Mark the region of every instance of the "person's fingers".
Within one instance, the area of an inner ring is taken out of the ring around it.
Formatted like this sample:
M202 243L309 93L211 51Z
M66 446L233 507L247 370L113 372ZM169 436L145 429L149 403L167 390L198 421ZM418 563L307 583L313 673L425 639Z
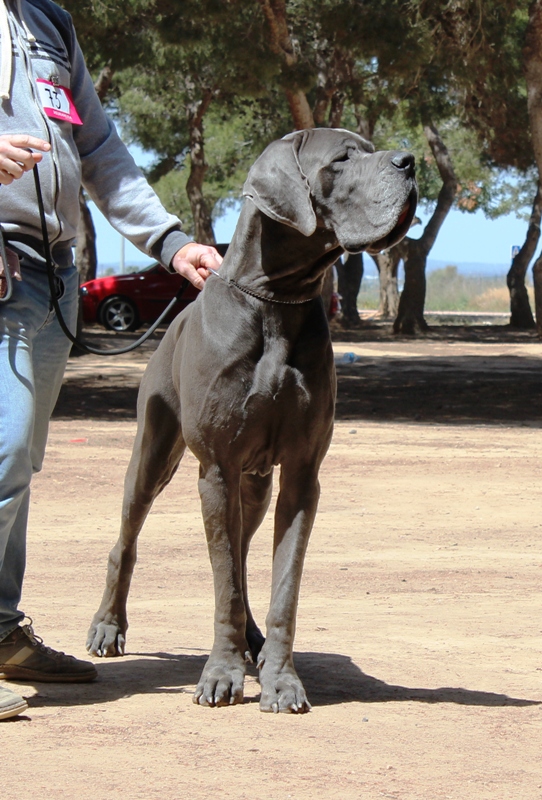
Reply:
M50 143L40 138L31 135L23 134L7 134L0 136L0 144L3 142L8 142L13 146L19 148L28 148L38 150L44 152L48 152L51 148Z
M207 268L215 269L219 268L223 260L219 253L215 250L212 252L203 253L200 257L200 266Z
M0 168L9 179L4 178L3 183L11 183L13 179L20 178L26 172L32 170L34 166L42 160L42 152L51 148L50 145L43 140L27 135L17 135L15 136L4 136L0 137ZM25 145L38 147L43 151L33 152L27 149Z
M9 185L14 181L14 177L9 173L4 170L5 169L0 168L0 184L5 185Z
M190 242L178 251L175 255L172 261L172 265L177 272L187 278L199 291L203 288L205 281L210 273L209 270L218 269L222 261L222 258L215 248L211 246Z
M6 157L0 160L0 162L3 170L10 175L15 179L20 178L24 174L25 170L25 164L22 164L12 158Z
M41 153L33 153L27 150L17 148L13 148L9 153L4 154L2 166L5 169L16 178L21 176L25 171L29 171L33 168L35 164L40 162L43 157ZM0 159L2 158L0 154Z
M203 245L196 242L189 242L176 254L181 258L185 258L187 259L196 266L202 264L201 259L205 257L211 256L216 264L220 265L222 262L222 258L216 249L210 245Z
M181 274L185 277L188 278L194 287L201 291L203 289L207 273L199 272L197 268L192 265L191 263L184 259L184 262Z

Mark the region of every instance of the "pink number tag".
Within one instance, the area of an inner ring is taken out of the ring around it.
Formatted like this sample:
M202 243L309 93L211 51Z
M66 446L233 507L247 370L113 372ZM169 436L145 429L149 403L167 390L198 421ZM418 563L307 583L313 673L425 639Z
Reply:
M76 125L82 125L83 123L75 107L72 96L71 91L65 87L56 85L49 81L42 79L37 79L37 85L38 91L43 108L48 117L69 122Z

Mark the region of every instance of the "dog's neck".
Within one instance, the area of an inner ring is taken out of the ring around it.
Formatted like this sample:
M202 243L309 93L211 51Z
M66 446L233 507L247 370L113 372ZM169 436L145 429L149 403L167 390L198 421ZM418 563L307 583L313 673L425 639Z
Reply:
M334 263L344 251L337 242L333 232L319 228L308 238L293 228L275 221L261 213L249 200L244 205L226 257L220 271L220 276L255 296L272 302L295 303L305 302L320 296L325 270Z

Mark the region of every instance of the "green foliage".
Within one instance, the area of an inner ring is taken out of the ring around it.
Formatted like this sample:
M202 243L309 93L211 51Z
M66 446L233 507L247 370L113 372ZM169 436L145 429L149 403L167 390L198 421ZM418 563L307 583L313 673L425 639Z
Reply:
M143 72L136 68L125 69L117 75L118 99L114 110L121 124L125 141L139 145L157 157L146 174L169 211L179 215L185 222L185 228L192 233L191 214L185 191L190 163L188 117L189 110L196 108L206 92L211 92L213 99L204 120L206 172L203 190L208 207L213 208L215 216L238 198L250 164L270 141L287 133L290 128L284 97L279 91L269 92L266 97L237 97L231 90L231 84L217 68L217 63L210 63L197 48L188 53L170 45L157 44L154 63Z
M477 133L480 148L495 165L502 167L513 167L525 170L532 164L532 155L523 66L522 50L528 16L529 0L449 0L443 3L438 0L411 0L425 21L432 20L434 41L434 57L451 79L450 88L455 94L458 109L466 125Z
M206 169L204 188L207 204L218 211L238 196L249 165L269 141L291 130L292 123L282 89L295 86L305 91L311 104L328 113L337 100L342 126L369 132L378 147L410 149L417 157L422 206L431 206L439 194L441 179L422 131L430 119L438 128L450 152L460 187L455 205L465 211L483 210L491 218L530 205L534 182L521 51L529 0L338 0L286 0L287 22L296 57L288 68L273 43L259 0L60 0L72 14L90 69L97 71L109 62L116 72L109 104L121 123L124 137L156 155L148 174L167 206L191 223L183 193L188 173L188 116L206 96L213 96L204 120Z
M108 62L115 70L132 64L144 64L148 48L147 39L149 28L157 19L157 3L153 0L87 0L59 0L59 4L71 14L89 68L93 73L100 70Z
M536 177L533 171L503 170L490 163L480 149L476 132L469 128L456 116L443 121L438 128L450 154L458 181L458 190L454 205L460 210L469 213L481 210L491 219L513 211L524 217L536 190ZM381 118L375 130L374 142L377 149L407 149L416 156L418 182L420 193L420 205L426 209L431 209L436 201L442 182L432 153L420 125L411 126L400 105L391 119Z
M238 104L237 113L231 117L224 117L218 109L210 111L206 119L205 132L207 171L204 184L205 197L209 207L213 209L213 217L217 218L238 201L248 170L256 157L269 142L286 132L274 130L274 125L280 117L271 114L267 117L258 100L248 100ZM153 184L156 191L167 209L182 218L186 232L193 233L193 225L186 190L186 183L189 171L189 156L183 151L175 167L162 176ZM159 160L148 169L149 177L158 175Z

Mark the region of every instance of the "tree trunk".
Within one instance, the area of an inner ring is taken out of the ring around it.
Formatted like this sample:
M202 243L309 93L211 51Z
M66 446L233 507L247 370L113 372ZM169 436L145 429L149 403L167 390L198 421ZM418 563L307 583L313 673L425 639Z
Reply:
M208 108L212 98L212 93L210 89L202 99L191 104L188 109L189 139L190 145L190 174L187 182L186 189L192 212L194 225L194 237L197 242L204 244L215 245L216 241L213 229L211 215L205 200L203 192L203 183L208 166L205 161L203 123L203 117Z
M424 317L424 309L426 290L426 267L428 252L420 240L409 239L405 244L405 284L399 302L397 315L393 327L394 333L413 335L427 331L428 327Z
M325 271L322 286L321 295L326 315L329 321L331 304L334 287L334 279L332 266Z
M97 268L96 235L92 218L83 189L81 188L79 194L79 208L80 212L76 237L75 262L80 275L80 282L83 283L96 278Z
M312 112L315 126L321 127L325 126L329 107L334 88L330 84L329 77L324 73L328 62L324 62L318 76L318 80L315 92L316 96Z
M341 297L341 306L342 316L341 321L344 328L355 328L360 326L360 319L357 302L364 271L362 253L346 255L344 263L338 260L336 266L338 278L338 292Z
M83 189L81 188L79 194L79 204L80 216L77 229L76 238L75 261L80 277L80 283L96 278L97 268L96 234L93 222ZM103 67L97 80L94 85L100 101L103 102L111 85L114 72L109 64Z
M379 273L380 294L379 309L379 316L385 320L395 318L398 312L399 302L398 279L398 267L401 260L402 256L399 246L397 246L372 256Z
M102 68L99 76L94 85L97 94L102 104L110 88L113 79L114 71L109 63Z
M534 255L540 236L540 223L542 211L542 190L539 182L533 205L525 242L518 253L514 258L510 269L507 275L507 283L510 293L510 303L511 311L510 326L520 329L533 329L535 325L525 284L525 278L528 267Z
M405 280L398 307L397 314L393 327L394 333L398 334L413 335L427 331L429 327L425 321L424 310L426 291L426 278L425 274L428 252L421 240L408 239L408 241L404 241L405 249L405 258L404 262Z
M416 240L406 237L402 243L404 250L405 283L399 304L398 312L394 324L394 332L410 335L426 331L428 327L424 317L424 311L426 284L425 273L427 258L448 213L452 207L457 189L457 181L449 153L437 129L430 121L424 124L424 132L436 162L443 184L440 190L435 209L420 238Z
M527 96L533 148L539 172L542 176L542 0L534 0L529 6L529 19L525 36L525 44L523 52L524 68L527 86Z
M542 0L533 0L529 7L529 19L526 31L523 55L524 69L527 88L527 99L533 148L539 176L539 184L542 180ZM537 330L542 336L542 256L539 256L533 268L533 276L535 291L535 310Z
M372 142L374 133L375 121L366 117L360 113L358 108L354 107L354 113L357 124L357 132L368 141Z
M280 56L287 69L296 66L298 59L288 28L286 4L285 0L258 0L262 8L263 13L268 24L269 36L269 45L272 51ZM301 88L285 88L285 93L290 109L295 129L315 128L314 118L305 93Z
M313 116L305 93L301 90L292 90L286 89L285 93L289 105L295 130L302 130L315 127Z
M341 127L343 111L344 111L345 97L344 91L336 90L331 99L331 105L329 119L329 127L333 128L337 128Z
M533 267L533 278L535 301L536 326L539 337L542 337L542 253L537 259Z

